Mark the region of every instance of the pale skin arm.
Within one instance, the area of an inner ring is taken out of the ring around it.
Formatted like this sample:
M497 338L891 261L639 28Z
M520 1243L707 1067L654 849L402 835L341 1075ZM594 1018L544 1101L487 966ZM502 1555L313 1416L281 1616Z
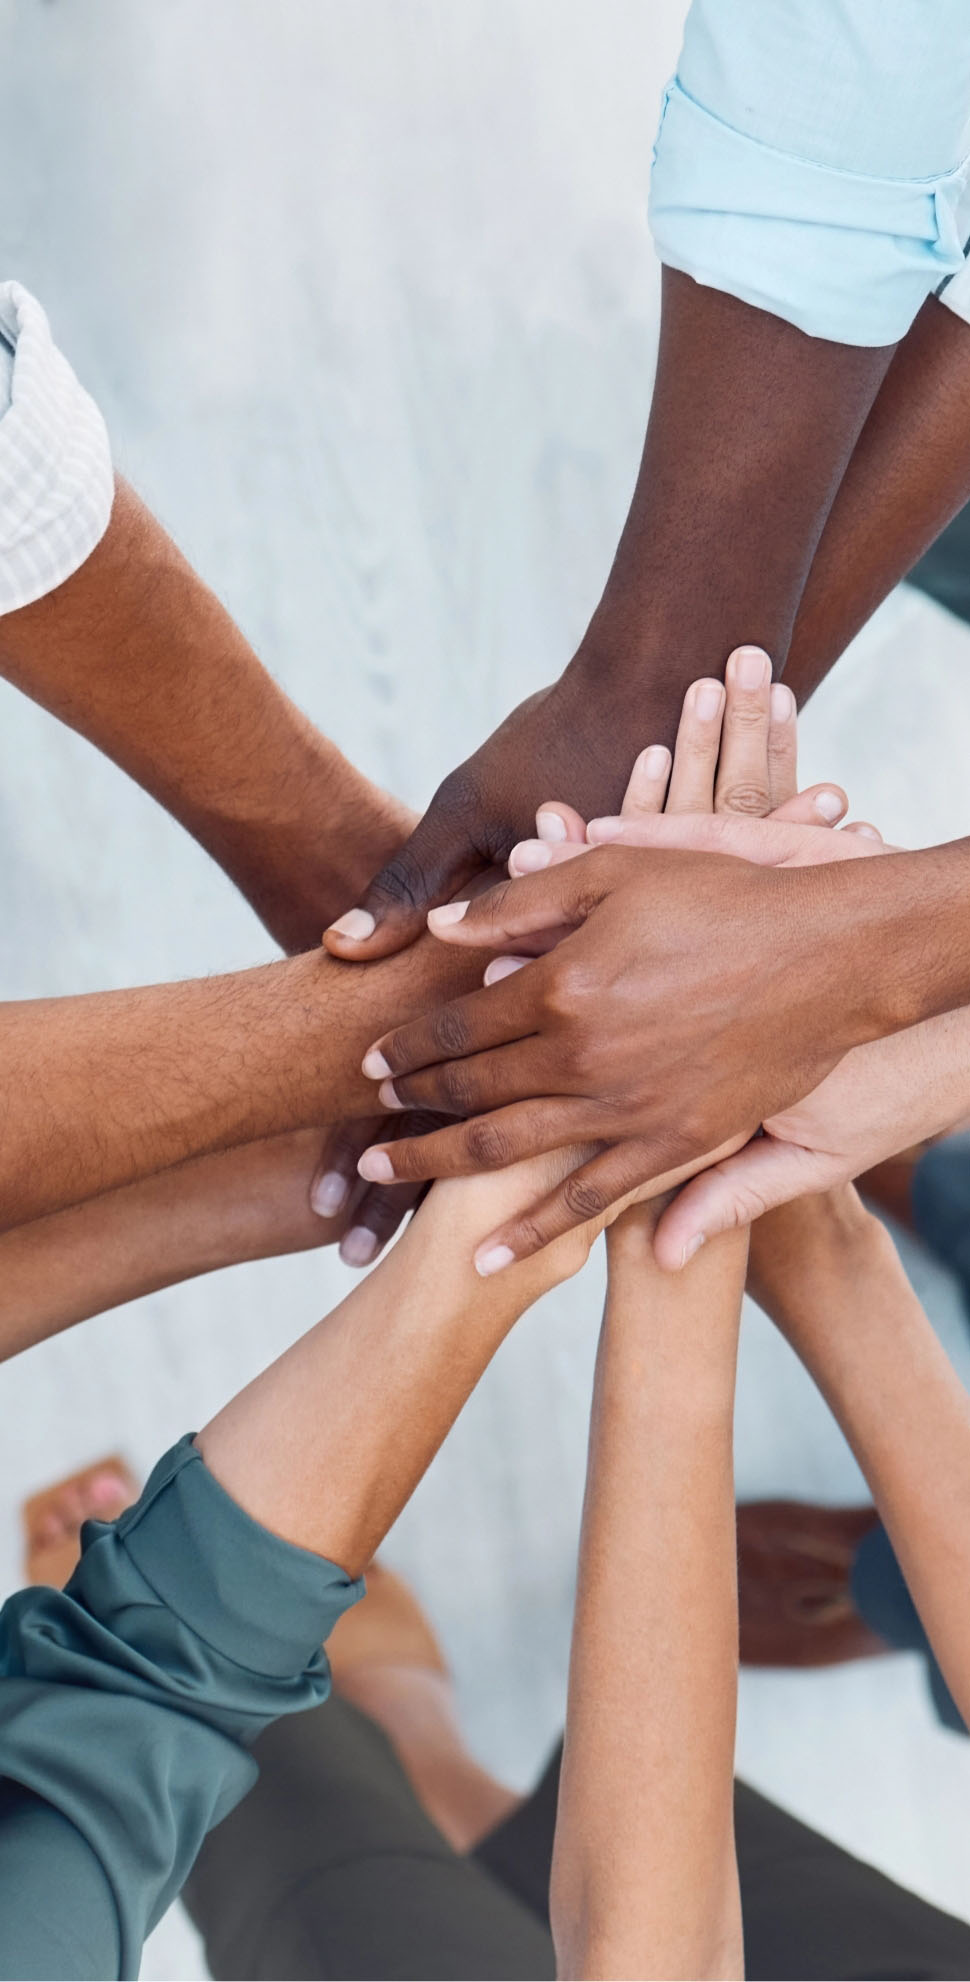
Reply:
M552 1872L551 1915L559 1975L574 1977L723 1977L743 1974L742 1932L733 1822L733 1781L738 1639L732 1435L737 1338L747 1250L745 1235L729 1235L672 1283L656 1269L651 1244L655 1207L628 1212L608 1234L609 1288L596 1372L560 1796Z
M277 1534L337 1562L351 1575L361 1574L417 1483L501 1342L521 1313L544 1292L579 1269L599 1226L590 1225L488 1288L469 1263L473 1245L500 1211L522 1201L538 1174L533 1165L497 1177L435 1188L391 1253L340 1305L222 1410L199 1435L199 1446L209 1469L245 1510ZM578 1158L570 1152L554 1159L560 1175Z
M762 1220L752 1234L751 1290L786 1335L827 1398L863 1470L948 1685L963 1716L970 1720L970 1401L913 1292L888 1234L851 1188L787 1206Z

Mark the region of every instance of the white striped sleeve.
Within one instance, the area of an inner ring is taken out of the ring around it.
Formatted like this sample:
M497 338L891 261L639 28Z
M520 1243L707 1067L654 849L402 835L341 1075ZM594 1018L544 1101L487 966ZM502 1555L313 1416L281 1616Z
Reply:
M84 563L102 537L111 517L113 478L109 440L102 415L53 341L44 309L18 282L0 283L0 613L11 612L53 591Z

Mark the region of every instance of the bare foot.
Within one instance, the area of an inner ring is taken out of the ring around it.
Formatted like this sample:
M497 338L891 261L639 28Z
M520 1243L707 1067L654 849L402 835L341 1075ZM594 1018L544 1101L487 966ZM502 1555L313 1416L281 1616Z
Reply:
M138 1488L126 1463L113 1455L73 1475L27 1500L21 1512L25 1541L24 1566L27 1584L62 1588L69 1579L80 1557L80 1529L86 1520L114 1521L137 1497Z
M479 1766L466 1747L459 1723L453 1683L430 1622L404 1581L377 1561L367 1570L367 1593L361 1602L341 1618L327 1643L335 1692L375 1720L391 1741L421 1804L456 1851L467 1852L517 1807L521 1799Z

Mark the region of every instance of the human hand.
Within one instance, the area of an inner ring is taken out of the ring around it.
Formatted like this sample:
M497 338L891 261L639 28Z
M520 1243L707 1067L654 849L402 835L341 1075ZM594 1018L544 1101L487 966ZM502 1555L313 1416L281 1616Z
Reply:
M614 1143L528 1216L495 1233L483 1253L499 1261L525 1256L645 1178L696 1168L712 1148L755 1132L767 1091L792 1100L812 1084L810 1067L826 1073L853 1040L874 1028L849 957L857 912L826 888L793 892L788 874L721 857L617 847L494 890L459 916L447 909L429 918L443 938L500 951L568 932L557 948L490 991L475 993L381 1039L365 1060L365 1072L389 1075L380 1093L386 1105L497 1111L423 1140L368 1152L360 1167L371 1179L408 1178L501 1166L574 1135ZM758 789L788 807L794 792L794 739L780 751L771 730L794 716L771 718L767 660L758 691L746 690L730 664L719 783L721 796ZM694 690L686 701L676 757L705 770L708 806L714 803L717 743L696 733L705 720L720 743L723 690L716 719L701 717ZM828 830L726 818L716 824L827 841ZM835 949L847 972L841 1043L832 1009L831 969ZM841 834L845 858L880 844ZM687 834L712 822L687 817L669 822ZM818 937L823 925L831 947L825 961ZM773 781L769 759L789 767ZM676 1113L667 1097L677 1085ZM511 1105L538 1095L527 1109Z
M522 702L471 757L444 780L406 844L385 863L352 910L326 931L325 942L333 955L352 961L368 961L407 946L424 930L428 909L467 891L467 884L492 865L504 866L514 842L533 830L536 810L547 792L567 791L586 817L620 803L634 752L616 741L644 731L644 688L634 672L607 668L593 656L577 654L558 682ZM665 693L656 689L657 716Z
M672 1202L658 1224L655 1244L659 1264L674 1271L715 1233L748 1224L799 1197L821 1193L832 1194L835 1209L843 1186L905 1147L955 1128L966 1116L970 1101L970 1009L964 1007L848 1052L830 1074L798 1104L764 1120L764 1134L729 1158L701 1171Z

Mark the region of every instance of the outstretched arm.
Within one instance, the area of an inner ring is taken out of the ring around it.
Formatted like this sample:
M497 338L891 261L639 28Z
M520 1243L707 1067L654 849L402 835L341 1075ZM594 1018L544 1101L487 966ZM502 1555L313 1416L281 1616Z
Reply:
M95 550L68 580L29 605L0 617L0 674L111 757L185 826L238 886L282 947L292 952L317 946L325 923L349 902L375 859L385 859L400 845L412 822L406 810L357 771L293 704L265 669L234 622L131 488L119 479L108 529Z
M593 1230L504 1280L500 1291L484 1288L469 1265L469 1252L486 1227L539 1179L512 1175L434 1193L384 1265L209 1424L194 1443L186 1438L159 1464L140 1501L113 1526L88 1525L81 1563L66 1591L28 1590L9 1600L0 1616L0 1974L136 1975L144 1935L176 1895L204 1835L249 1788L255 1773L247 1745L269 1720L320 1702L329 1688L322 1645L340 1613L362 1593L358 1578L505 1334L528 1303L583 1263Z
M768 1215L752 1230L751 1291L786 1335L825 1395L864 1472L947 1684L965 1719L970 1719L970 1400L912 1290L889 1235L851 1188L803 1200Z
M479 981L484 960L445 962L442 949L428 937L418 950L359 973L319 952L232 975L79 997L0 1004L0 1117L0 1229L28 1221L201 1154L302 1127L375 1112L372 1092L359 1069L363 1052L378 1025L398 1011L416 1013L454 989Z
M363 935L359 922L327 938L340 955L375 954L412 938L427 907L459 891L484 858L504 859L542 801L561 792L587 816L617 807L639 736L671 744L681 698L691 678L721 671L728 651L740 642L758 642L783 664L816 546L895 347L942 278L963 267L958 207L966 177L966 104L970 97L970 52L960 0L944 0L928 37L924 9L914 0L895 8L890 29L878 0L861 0L851 11L795 0L768 18L758 0L696 0L687 17L677 76L665 96L651 179L650 219L663 274L661 334L653 401L637 487L603 596L570 667L546 695L524 705L443 784L406 848L378 876L361 905L377 924L358 952L346 939ZM859 574L869 608L882 583L863 562ZM940 493L937 526L951 513Z
M537 806L552 795L564 794L585 816L617 810L640 738L672 745L685 689L699 674L722 674L727 654L740 642L757 642L783 662L815 547L856 441L892 354L892 348L869 349L808 337L788 322L667 268L664 272L661 334L655 387L638 480L606 590L576 654L557 684L517 708L476 753L445 780L408 843L377 876L351 920L338 922L325 939L335 954L358 960L385 953L416 937L429 907L448 898L531 830Z
M738 1633L732 1436L737 1336L747 1248L744 1234L717 1243L674 1284L657 1270L652 1251L653 1205L627 1212L608 1235L609 1287L596 1371L551 1901L560 1976L725 1977L743 1974L743 1948L733 1826L733 1783Z
M322 1129L306 1129L201 1157L0 1234L0 1361L82 1320L156 1290L237 1262L312 1248L343 1235L348 1217L326 1222L311 1209L310 1190L325 1133Z

